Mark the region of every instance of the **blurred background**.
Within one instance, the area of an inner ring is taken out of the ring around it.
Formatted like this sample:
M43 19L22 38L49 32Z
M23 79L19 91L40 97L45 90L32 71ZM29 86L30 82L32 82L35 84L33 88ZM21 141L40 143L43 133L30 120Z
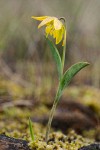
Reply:
M38 30L37 26L39 22L31 19L31 16L42 16L44 15L60 17L65 17L67 21L67 27L68 31L67 36L67 48L65 69L71 65L79 61L88 61L90 64L90 66L84 69L76 76L71 84L76 85L91 85L95 87L100 88L100 0L67 0L63 1L59 0L20 0L14 1L16 0L0 0L0 80L6 79L6 85L11 86L9 90L14 89L13 83L17 83L18 87L20 84L22 89L24 87L30 89L31 86L32 92L37 88L37 92L40 87L44 87L44 89L49 90L53 88L57 87L57 75L54 61L53 60L48 46L43 35L43 29ZM19 90L15 88L15 94ZM57 46L61 49L61 45ZM53 87L51 86L53 81ZM60 49L60 53L62 52Z

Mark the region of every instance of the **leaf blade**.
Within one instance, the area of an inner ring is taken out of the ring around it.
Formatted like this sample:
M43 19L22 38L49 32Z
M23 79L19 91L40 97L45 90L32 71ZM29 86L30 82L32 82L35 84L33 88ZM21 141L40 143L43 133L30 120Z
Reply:
M65 88L66 87L68 86L72 79L80 70L89 65L89 63L85 62L81 62L77 63L71 66L64 74L61 80L58 92L58 100L62 94L62 92Z
M46 37L47 42L51 50L51 52L56 63L58 72L59 80L61 79L62 75L62 64L60 55L58 50L55 45L54 45L52 41L48 40L50 39Z
M30 133L32 141L34 141L34 135L32 126L32 122L30 118L29 119L29 125Z

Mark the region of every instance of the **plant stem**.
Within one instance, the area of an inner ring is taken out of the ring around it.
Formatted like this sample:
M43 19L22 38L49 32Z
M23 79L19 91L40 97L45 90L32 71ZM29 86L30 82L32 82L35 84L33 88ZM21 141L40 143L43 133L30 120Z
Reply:
M48 137L50 132L51 125L54 115L56 108L56 107L58 103L58 101L60 97L59 92L60 94L59 89L60 85L60 81L59 84L58 88L54 102L51 110L48 122L46 132L45 141L47 142L48 141Z
M62 57L62 70L64 70L65 58L66 46L66 25L65 27L65 31L64 40L64 44Z
M60 88L60 82L59 80L59 84L55 99L50 113L49 120L47 126L46 134L45 139L46 143L48 141L48 137L50 132L51 124L54 116L55 110L59 100L61 94L60 91L61 93ZM64 40L64 44L62 58L62 76L63 76L64 65L65 63L65 59L66 45L66 26L65 24L65 29ZM62 78L63 77L61 77L61 78Z
M47 143L48 140L48 138L50 131L51 125L53 118L54 114L57 104L57 102L55 100L54 103L50 113L49 120L47 126L46 135L45 139Z

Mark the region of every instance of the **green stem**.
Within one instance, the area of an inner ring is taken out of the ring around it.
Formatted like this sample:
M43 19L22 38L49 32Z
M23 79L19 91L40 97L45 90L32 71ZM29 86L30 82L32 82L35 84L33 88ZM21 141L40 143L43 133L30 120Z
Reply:
M50 114L47 126L45 139L46 143L48 141L48 137L50 132L51 125L54 115L58 102L60 96L59 95L59 87L58 85L58 90L53 104ZM60 86L60 83L59 84Z
M49 120L47 126L46 135L45 139L47 143L48 140L48 137L50 132L51 124L54 116L55 110L57 106L61 93L59 92L61 92L60 89L60 84L61 84L59 80L58 92L57 90L56 96L54 101L53 106L50 113ZM65 29L64 40L64 44L62 58L62 76L63 76L64 65L65 63L65 59L66 45L66 26L65 24ZM63 77L61 77L61 78L62 78Z
M62 57L62 70L64 70L65 59L66 47L66 25L65 27L65 31L64 40L64 44Z
M47 143L48 140L48 137L50 132L51 124L53 119L54 113L57 105L57 101L56 103L54 103L50 113L49 120L47 126L46 135L45 139Z

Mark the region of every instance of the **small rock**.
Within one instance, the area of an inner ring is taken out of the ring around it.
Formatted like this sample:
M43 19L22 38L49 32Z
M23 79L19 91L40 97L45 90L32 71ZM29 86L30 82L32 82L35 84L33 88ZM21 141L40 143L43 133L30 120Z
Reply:
M80 150L100 150L100 144L90 144L92 145L85 146L79 149Z

